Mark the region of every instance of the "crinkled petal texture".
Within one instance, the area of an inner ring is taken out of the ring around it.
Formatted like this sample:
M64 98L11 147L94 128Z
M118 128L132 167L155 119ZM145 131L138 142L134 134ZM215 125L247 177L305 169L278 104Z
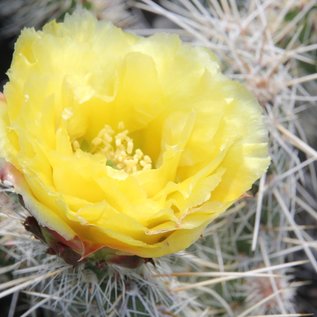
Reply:
M255 99L242 85L230 80L220 73L219 64L213 54L205 49L184 44L175 35L159 34L145 38L126 33L108 23L100 22L87 13L79 13L66 17L64 23L51 22L40 31L25 28L16 44L14 58L9 73L9 81L4 90L5 99L1 106L1 155L23 176L15 180L16 191L21 193L30 211L42 225L56 231L67 240L77 237L91 245L111 248L123 253L147 257L156 257L182 250L198 239L206 225L238 199L265 171L269 163L266 132L260 108ZM136 164L138 152L149 158L145 169L144 159L134 170L122 169L120 164ZM126 143L128 158L120 156L121 141ZM111 131L102 140L102 147L96 148L105 128ZM122 139L114 137L123 134L127 137Z

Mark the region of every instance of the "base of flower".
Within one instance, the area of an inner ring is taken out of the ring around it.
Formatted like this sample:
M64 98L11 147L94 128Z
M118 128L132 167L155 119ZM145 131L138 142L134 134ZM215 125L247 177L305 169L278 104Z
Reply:
M105 265L112 264L118 265L127 268L135 269L145 263L151 262L150 263L154 264L153 259L149 258L144 258L134 255L123 255L119 254L114 250L104 247L90 248L93 251L86 253L82 250L86 250L85 243L76 237L71 241L67 241L57 233L57 232L39 224L37 220L32 216L30 216L25 219L24 224L25 229L33 234L36 238L44 243L48 246L47 253L59 256L61 258L68 264L75 266L85 261L92 261L96 263L96 267L102 269Z
M40 240L44 243L48 245L47 253L59 256L68 264L73 265L79 264L82 260L81 261L82 256L77 251L76 253L73 249L62 242L57 240L56 236L52 230L46 227L40 225L34 217L30 216L25 219L24 224L25 229L33 234L36 238Z

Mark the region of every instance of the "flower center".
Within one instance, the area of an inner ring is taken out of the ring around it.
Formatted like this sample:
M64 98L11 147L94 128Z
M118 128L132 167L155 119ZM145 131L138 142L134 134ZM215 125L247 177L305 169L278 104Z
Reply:
M143 153L141 149L135 148L133 139L128 135L129 133L122 121L118 125L118 132L116 133L110 125L105 125L103 129L101 129L96 137L92 140L90 150L91 154L102 153L107 159L107 165L113 168L125 171L126 173L131 174L143 170L148 170L152 168L152 162L151 158ZM80 143L76 140L72 142L74 150L80 149Z

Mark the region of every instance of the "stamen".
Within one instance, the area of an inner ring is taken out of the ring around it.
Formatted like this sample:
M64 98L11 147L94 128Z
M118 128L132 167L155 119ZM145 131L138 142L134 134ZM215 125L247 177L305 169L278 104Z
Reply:
M135 149L133 139L128 136L129 132L125 127L123 121L118 124L119 133L115 133L111 126L105 125L103 129L101 129L96 137L92 140L90 152L94 154L97 153L102 153L107 159L107 165L113 168L122 170L129 174L131 174L143 170L148 170L152 168L152 161L150 157L142 152L139 148ZM74 151L80 148L80 143L76 140L72 142Z
M75 151L79 149L80 149L80 143L76 140L74 140L72 144L73 146L73 150Z

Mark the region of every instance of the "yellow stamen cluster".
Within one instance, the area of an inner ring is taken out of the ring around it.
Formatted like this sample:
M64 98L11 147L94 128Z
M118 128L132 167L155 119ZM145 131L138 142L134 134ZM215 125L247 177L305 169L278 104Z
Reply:
M122 170L129 174L134 173L141 170L148 170L152 168L152 163L151 159L148 155L144 155L144 154L140 148L134 149L134 143L132 138L127 134L129 133L127 129L125 129L124 125L121 121L118 126L119 132L115 133L111 126L105 125L103 129L100 130L97 136L93 139L91 144L92 146L91 153L100 153L104 154L107 159L107 165L117 169Z

